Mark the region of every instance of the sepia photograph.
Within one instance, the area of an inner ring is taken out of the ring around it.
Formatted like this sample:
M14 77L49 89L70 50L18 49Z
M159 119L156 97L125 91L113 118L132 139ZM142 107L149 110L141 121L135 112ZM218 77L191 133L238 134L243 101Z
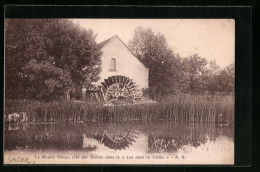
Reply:
M235 19L115 19L87 18L5 18L4 94L4 164L116 164L183 165L234 165L235 90Z

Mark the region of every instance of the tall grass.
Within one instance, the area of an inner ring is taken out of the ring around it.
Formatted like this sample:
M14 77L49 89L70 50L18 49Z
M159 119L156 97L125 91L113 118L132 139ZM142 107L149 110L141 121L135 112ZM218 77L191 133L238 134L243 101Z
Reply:
M81 103L71 102L59 102L45 103L29 101L25 101L22 103L19 101L6 101L6 112L15 112L15 108L26 112L30 115L28 119L32 122L50 122L81 121L111 120L119 121L132 120L143 120L147 121L152 120L163 120L180 121L197 122L234 123L234 96L202 96L182 95L165 98L167 99L155 104L132 105L124 106L104 106L100 104Z

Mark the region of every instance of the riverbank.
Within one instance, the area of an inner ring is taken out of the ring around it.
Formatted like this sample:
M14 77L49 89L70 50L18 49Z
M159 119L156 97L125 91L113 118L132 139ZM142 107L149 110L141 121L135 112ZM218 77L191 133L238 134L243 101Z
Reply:
M5 100L5 115L17 112L25 112L28 116L28 122L64 122L69 121L73 122L80 121L115 120L115 121L138 120L143 120L147 121L152 120L168 120L175 121L198 122L230 123L234 123L234 96L212 96L207 95L203 96L197 95L180 95L176 96L173 96L157 103L152 104L109 106L105 106L99 103L77 102L48 102L50 103L27 100Z

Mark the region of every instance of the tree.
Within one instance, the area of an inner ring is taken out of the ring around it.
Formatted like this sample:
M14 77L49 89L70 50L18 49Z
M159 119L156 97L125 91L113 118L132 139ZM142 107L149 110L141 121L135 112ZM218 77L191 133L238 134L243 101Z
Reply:
M177 87L177 79L178 69L177 65L179 64L180 58L174 54L172 50L168 47L166 39L163 35L159 33L155 34L151 29L145 29L139 26L135 31L134 35L133 40L129 41L129 47L134 53L149 69L149 87L153 95L157 94L158 95L163 95L175 92Z
M215 65L211 65L207 72L208 74L207 86L206 90L210 92L210 93L223 92L229 93L234 92L235 72L234 64L232 64L222 69L221 70L219 66ZM215 67L217 66L217 68Z
M234 92L235 84L235 65L233 64L230 65L220 71L219 75L217 75L216 79L217 91L222 92L227 92L229 93Z
M218 65L217 64L215 60L215 58L212 62L211 60L209 64L209 69L210 75L215 75L219 74L220 70L220 66Z
M220 68L216 63L215 59L212 61L210 61L209 66L209 68L207 70L207 74L208 78L207 76L206 90L211 93L216 93L214 92L218 91L218 86L216 82L217 82L217 78L220 73Z
M101 59L100 61L101 54L95 41L95 36L92 30L86 30L81 28L70 20L66 19L7 19L6 22L5 34L6 39L5 46L5 70L6 98L31 98L49 100L59 97L69 90L74 84L83 84L90 86L92 81L93 82L97 81L100 70Z
M186 92L195 93L202 93L206 88L207 78L207 72L206 68L207 62L205 58L202 58L196 54L193 55L185 58L184 58L182 62L184 74L183 75L186 81Z

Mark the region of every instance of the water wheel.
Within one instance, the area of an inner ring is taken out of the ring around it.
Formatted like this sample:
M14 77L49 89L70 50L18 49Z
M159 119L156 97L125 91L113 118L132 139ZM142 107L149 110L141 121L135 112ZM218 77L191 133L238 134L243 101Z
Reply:
M141 96L140 91L137 86L135 82L133 82L133 80L128 78L128 77L118 75L116 76L112 76L107 78L109 79L105 79L104 82L101 83L102 85L101 89L103 93L104 101L108 103L114 102L132 102L135 100L140 100Z

